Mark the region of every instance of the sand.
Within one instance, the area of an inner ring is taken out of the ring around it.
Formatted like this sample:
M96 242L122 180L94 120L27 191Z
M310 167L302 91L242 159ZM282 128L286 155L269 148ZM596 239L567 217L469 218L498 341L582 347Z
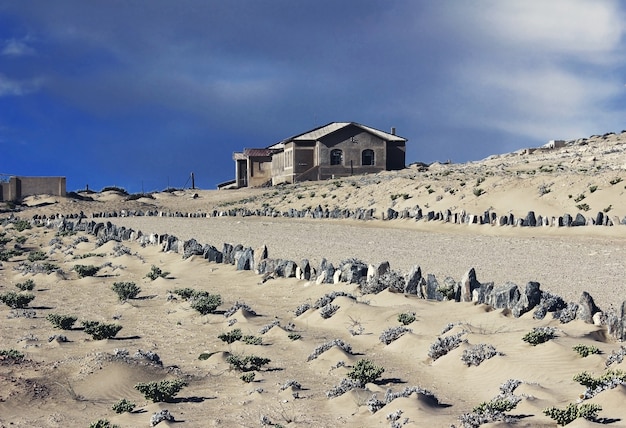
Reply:
M365 295L353 284L320 285L291 278L266 281L250 271L236 271L233 266L211 263L197 256L183 260L180 254L162 252L159 248L126 241L123 255L112 241L97 248L95 237L80 234L59 236L54 229L38 227L19 232L11 225L0 226L7 248L19 245L26 251L0 265L0 293L17 291L16 284L32 278L35 298L24 312L0 305L0 350L17 349L25 358L0 360L0 427L50 427L87 426L101 418L123 427L149 426L152 414L166 408L177 422L161 422L159 426L262 426L262 422L285 426L333 427L392 426L388 415L402 411L397 423L419 427L462 426L460 416L495 398L509 378L521 381L513 392L521 401L505 413L523 427L557 426L542 410L578 402L586 388L572 378L585 370L597 377L606 371L607 358L621 346L602 327L575 321L564 325L549 317L536 321L530 313L516 319L507 311L471 303L433 302L387 291ZM152 233L166 233L218 246L225 242L255 247L266 244L271 258L309 259L315 266L323 257L334 263L351 257L375 264L385 260L403 273L416 264L442 281L448 275L457 281L473 266L480 282L541 282L541 287L576 302L582 291L589 291L601 308L624 301L623 273L626 227L532 228L455 225L398 220L390 222L239 217L201 218L131 217L110 219L117 224ZM199 212L243 206L305 207L309 205L370 206L381 212L393 204L390 195L409 193L394 200L394 208L430 205L479 213L486 209L523 216L530 209L553 216L577 212L569 195L585 194L592 213L612 205L611 214L626 216L622 183L609 184L622 174L621 136L610 136L550 153L509 154L466 165L434 165L427 171L408 170L327 183L234 191L185 190L132 201L117 193L94 194L92 203L43 195L31 199L17 215L29 218L36 214L118 211L122 209L156 209L164 211ZM568 426L626 426L624 406L626 387L619 385L582 402L601 404L596 422L579 419ZM386 369L377 380L334 398L326 397L362 358ZM188 383L171 402L151 403L135 387L138 383L182 378ZM202 315L172 291L188 287L222 296L217 312ZM231 355L254 355L270 359L247 384L227 360ZM42 251L63 273L22 274L18 269L33 251ZM297 307L339 290L353 296L335 298L336 312L326 319L314 308L296 316ZM121 324L123 328L114 338L95 340L81 328L82 320ZM477 344L491 344L499 353L477 366L466 366L462 354ZM387 345L379 339L385 329L401 326L397 315L414 312L416 320L405 327L411 330ZM383 401L387 389L397 393L414 386L422 392L395 399L373 414L366 405L373 395ZM521 340L533 327L554 327L556 338L535 346ZM428 350L440 338L458 335L463 343L435 360ZM111 288L114 282L135 282L142 290L136 298L121 302ZM261 339L262 344L226 343L217 337L234 329ZM50 314L74 315L78 320L72 330L58 330L45 318ZM309 361L314 349L337 338L350 345L350 353L335 346ZM137 405L132 413L116 414L110 407L125 397ZM80 278L74 268L75 264L103 266L95 276ZM601 353L583 358L571 348L580 344L597 347ZM153 281L145 277L154 264L170 274ZM157 353L162 366L135 355L137 351ZM254 313L238 309L229 318L223 314L237 303L245 303ZM477 198L471 193L478 176L487 192ZM553 191L537 196L538 183L549 183ZM609 368L626 370L625 363L614 363ZM607 151L606 162L591 159ZM65 335L68 341L48 340L55 335ZM521 179L517 171L537 170ZM283 386L294 380L302 387Z

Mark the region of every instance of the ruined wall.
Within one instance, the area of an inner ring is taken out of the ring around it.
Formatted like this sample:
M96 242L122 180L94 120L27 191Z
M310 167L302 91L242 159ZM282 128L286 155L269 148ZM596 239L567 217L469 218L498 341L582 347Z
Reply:
M9 182L1 183L0 194L0 201L18 201L28 196L42 194L47 194L57 196L66 196L66 177L31 177L11 176Z

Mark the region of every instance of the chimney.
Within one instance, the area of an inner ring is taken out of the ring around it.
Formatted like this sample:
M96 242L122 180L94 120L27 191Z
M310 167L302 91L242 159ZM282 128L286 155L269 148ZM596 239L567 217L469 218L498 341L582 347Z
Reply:
M391 133L392 135L396 135L396 129L395 127L391 127Z

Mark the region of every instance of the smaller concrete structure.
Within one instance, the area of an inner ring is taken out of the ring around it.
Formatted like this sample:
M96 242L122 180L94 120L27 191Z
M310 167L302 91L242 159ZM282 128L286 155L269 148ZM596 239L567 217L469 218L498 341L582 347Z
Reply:
M45 194L57 196L66 196L66 177L37 177L11 176L7 182L0 182L0 201L8 201L17 202L28 196L41 194Z

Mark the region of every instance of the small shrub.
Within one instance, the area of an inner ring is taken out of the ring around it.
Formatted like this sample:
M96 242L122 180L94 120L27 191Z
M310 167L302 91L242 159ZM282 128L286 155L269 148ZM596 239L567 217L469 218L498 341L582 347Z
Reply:
M30 262L41 261L47 259L47 255L45 252L41 251L33 251L28 254L28 259Z
M35 284L33 280L29 279L21 283L17 283L15 286L22 291L31 291L35 288Z
M589 390L608 389L612 387L617 386L616 383L622 383L626 382L626 372L619 370L615 370L609 369L596 379L588 372L584 372L574 375L573 380L588 388Z
M396 327L390 327L384 330L379 337L379 340L386 345L388 345L403 335L408 332L412 332L412 330L406 327L402 326Z
M115 324L107 324L96 321L83 321L82 324L84 328L85 333L91 335L94 340L101 340L111 338L116 336L118 332L122 329L122 326Z
M89 428L120 428L120 426L112 423L106 419L100 419L96 421L91 423L90 422Z
M351 371L347 373L347 377L351 379L359 381L361 385L373 382L379 378L385 370L383 367L375 365L371 360L367 359L360 359L353 367Z
M14 223L14 228L19 232L21 232L27 229L31 229L32 228L31 223L25 220L18 220Z
M101 192L111 191L124 194L124 195L128 195L128 192L123 188L116 186L106 186L99 192L103 193Z
M219 339L228 344L232 344L236 341L241 340L242 336L242 333L240 329L235 329L227 333L223 333L219 335L218 336Z
M0 301L1 301L11 308L16 309L22 309L27 307L28 305L35 297L32 293L25 293L7 292L0 295Z
M187 382L181 379L176 379L174 380L164 380L157 382L154 381L146 383L140 383L134 386L139 392L143 394L145 398L155 403L158 402L170 402L184 387L189 386Z
M120 301L125 301L129 299L133 299L140 293L141 289L133 282L115 282L112 287L112 290L117 294Z
M201 353L198 357L198 359L203 361L209 359L213 354L214 356L215 352L203 352L205 353Z
M162 278L166 278L169 274L169 272L165 272L163 271L158 267L154 265L151 266L151 271L145 276L153 281L160 277Z
M9 261L10 258L21 255L23 253L19 250L13 249L2 249L4 250L0 250L0 261Z
M112 410L119 414L129 412L127 413L131 413L135 408L136 404L126 399L122 399L116 403L112 406Z
M0 360L5 359L10 359L16 361L25 359L24 358L24 354L14 349L2 349L4 350L0 350Z
M255 373L253 372L249 372L242 374L240 377L241 380L247 383L250 383L254 381L255 377Z
M222 304L221 296L217 294L212 294L206 293L206 294L195 296L191 299L191 303L190 306L201 314L204 315L214 312L218 306Z
M594 193L598 188L598 186L597 185L593 185L589 187L589 189L590 193Z
M89 276L94 276L96 275L100 268L92 265L80 265L78 264L74 266L74 270L78 273L79 277L82 278Z
M505 398L500 398L487 402L483 402L477 406L472 410L475 413L480 414L497 413L501 413L509 411L514 409L518 403L518 401L512 400Z
M586 197L584 193L582 193L580 194L574 198L574 201L577 203L582 201Z
M551 327L535 327L532 331L528 332L522 339L524 341L534 346L552 339L555 337L555 328Z
M302 337L300 334L294 333L289 333L288 336L289 339L293 341L298 340Z
M415 313L413 312L409 312L405 313L402 313L398 315L397 320L404 325L407 325L413 323L416 319Z
M358 380L354 380L345 378L343 378L339 385L335 386L325 393L328 398L334 398L342 395L351 390L355 389L362 388L362 384Z
M429 347L428 356L435 360L445 355L451 351L459 346L466 340L460 338L466 332L460 332L456 334L443 337L438 337L434 343Z
M596 418L598 412L603 408L599 405L591 403L586 403L578 405L574 403L570 403L565 409L559 409L555 407L545 408L542 413L556 421L558 425L566 425L572 422L579 417L582 417L588 420L592 420Z
M241 339L241 341L247 344L252 345L261 345L262 343L262 339L263 338L252 335L244 335Z
M324 319L327 319L333 316L339 308L339 306L335 305L329 303L329 304L326 305L320 308L319 311L320 316Z
M585 211L585 212L590 210L590 206L586 203L582 203L584 204L577 204L576 207L577 208L580 210Z
M55 314L47 314L46 318L54 327L65 330L70 330L73 326L76 321L77 321L77 317L65 315Z
M573 347L573 350L577 352L580 356L584 358L590 355L591 354L600 354L600 350L595 346L591 345L578 344Z
M620 183L622 180L622 178L621 177L617 177L615 178L610 180L610 184L613 185Z
M464 350L461 359L468 367L473 365L478 367L484 360L489 359L497 355L502 355L501 353L497 352L494 346L489 344L478 344L468 349Z
M478 197L484 194L486 192L481 188L476 187L476 188L473 189L473 192L474 196Z
M261 367L267 365L272 361L268 358L260 357L253 355L242 356L233 354L227 357L227 361L230 365L232 369L233 368L243 372L257 371L261 369Z
M313 352L308 356L307 361L310 361L317 358L320 355L330 349L334 346L336 346L345 352L350 354L352 351L351 345L347 343L340 339L335 339L325 343L315 348Z
M177 295L183 299L185 300L189 300L190 299L199 293L198 291L191 288L186 288L182 289L176 289L172 291L172 293Z
M603 208L603 212L606 213L607 213L612 210L612 204L609 205L605 208Z

